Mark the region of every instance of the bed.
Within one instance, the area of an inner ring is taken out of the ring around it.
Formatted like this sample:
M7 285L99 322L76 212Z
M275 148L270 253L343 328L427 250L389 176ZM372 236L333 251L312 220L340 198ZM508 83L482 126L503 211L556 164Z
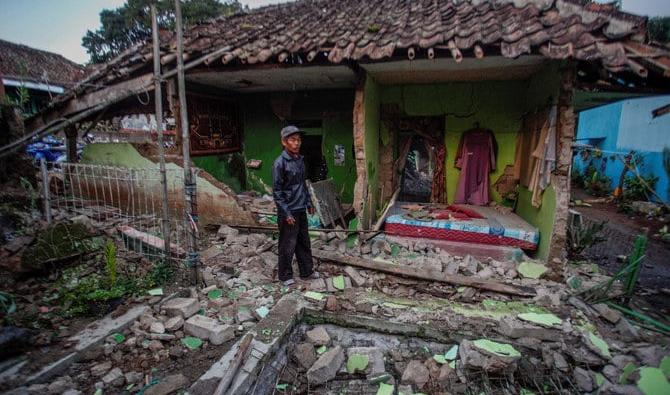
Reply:
M385 220L384 230L387 234L403 236L418 237L505 246L518 247L525 250L536 250L540 237L538 229L529 224L517 215L498 208L467 205L438 205L419 203L396 202L389 212Z

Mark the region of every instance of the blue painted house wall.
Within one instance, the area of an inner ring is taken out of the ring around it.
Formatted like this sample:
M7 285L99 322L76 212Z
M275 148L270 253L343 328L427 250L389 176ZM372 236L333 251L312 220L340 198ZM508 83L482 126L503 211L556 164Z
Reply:
M670 95L626 100L580 112L579 117L576 142L592 145L604 151L620 152L624 154L634 150L644 155L644 163L640 170L641 175L653 175L659 178L656 187L656 191L666 202L670 201L670 177L666 172L663 165L664 157L663 151L665 147L670 151L670 113L654 118L652 114L653 110L670 104ZM610 179L612 189L618 185L620 175L623 169L623 162L606 152L599 160L591 155L586 161L578 153L575 157L573 171L583 172L589 164L593 164L597 170L604 174Z

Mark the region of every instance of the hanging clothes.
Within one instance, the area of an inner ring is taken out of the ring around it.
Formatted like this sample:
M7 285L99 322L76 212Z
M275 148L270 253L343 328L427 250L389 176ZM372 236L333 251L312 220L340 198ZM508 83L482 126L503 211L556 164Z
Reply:
M496 166L497 143L493 134L490 130L475 128L464 133L460 141L455 160L455 167L461 169L461 171L454 203L480 205L487 205L490 201L490 184L489 173L495 170Z
M556 124L557 118L557 106L552 106L546 119L542 126L539 140L532 154L533 162L533 170L531 179L529 184L529 188L532 192L532 200L531 202L534 207L540 207L542 202L542 194L551 181L551 173L556 169L557 153L557 128Z

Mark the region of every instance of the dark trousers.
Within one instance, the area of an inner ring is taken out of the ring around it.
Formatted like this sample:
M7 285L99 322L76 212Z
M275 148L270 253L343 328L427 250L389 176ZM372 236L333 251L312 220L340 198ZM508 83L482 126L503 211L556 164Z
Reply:
M295 225L289 225L284 217L278 217L279 239L278 276L280 281L284 281L293 278L292 262L294 254L296 256L301 277L309 277L313 271L310 237L308 231L308 225L306 211L292 214L295 220Z

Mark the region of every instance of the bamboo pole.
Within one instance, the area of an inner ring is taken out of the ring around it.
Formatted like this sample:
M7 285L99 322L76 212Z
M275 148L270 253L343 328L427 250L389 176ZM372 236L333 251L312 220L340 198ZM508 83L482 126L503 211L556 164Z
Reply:
M164 243L164 257L169 265L171 254L170 249L171 243L171 239L169 219L169 212L167 182L165 160L165 152L163 140L163 117L162 94L162 83L160 58L160 45L158 31L158 27L156 7L153 3L151 6L153 49L154 83L155 111L156 125L159 160L159 165L162 201L162 228Z
M177 75L179 102L180 123L181 127L184 177L185 219L185 227L189 230L188 235L188 264L193 268L193 280L196 285L198 284L198 263L199 259L197 245L197 224L198 220L196 210L194 210L196 194L196 186L191 168L189 126L187 108L184 70L182 16L180 0L175 0L176 33L177 37Z

